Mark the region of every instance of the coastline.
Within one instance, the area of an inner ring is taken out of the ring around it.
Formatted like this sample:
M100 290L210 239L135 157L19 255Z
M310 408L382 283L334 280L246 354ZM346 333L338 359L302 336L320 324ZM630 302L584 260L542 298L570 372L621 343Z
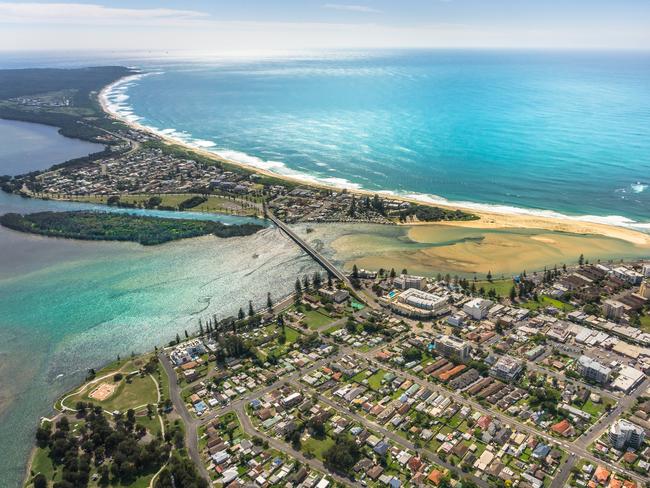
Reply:
M334 185L312 180L306 176L287 175L240 161L227 158L206 149L152 129L134 120L130 120L111 107L111 102L108 97L112 90L118 86L140 78L145 74L142 73L121 78L103 88L97 96L98 102L105 113L133 129L151 134L170 145L180 146L215 161L239 167L251 172L297 184L338 191L345 189L349 192L364 196L377 194L388 196L392 199L423 205L439 207L453 210L457 209L474 214L480 218L470 221L449 221L435 223L455 227L471 227L487 229L539 229L557 232L598 235L626 241L640 247L650 247L650 235L623 224L627 219L619 217L620 224L606 223L612 217L585 216L575 217L552 211L520 209L495 205L483 204L473 204L469 202L455 203L425 195L402 195L387 191L372 191L354 187ZM426 222L416 222L397 225L427 225L432 223Z

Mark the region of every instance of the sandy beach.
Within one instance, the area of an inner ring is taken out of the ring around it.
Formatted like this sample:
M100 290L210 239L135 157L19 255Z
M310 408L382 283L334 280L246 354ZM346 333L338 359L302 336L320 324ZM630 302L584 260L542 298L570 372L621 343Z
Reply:
M480 219L471 221L438 222L435 224L456 227L491 229L538 229L547 231L580 234L598 235L621 240L650 250L650 235L630 228L585 220L566 216L553 216L537 215L524 209L511 212L499 212L466 206L410 197L384 192L387 197L408 202L445 208L462 210L477 215ZM294 176L285 175L238 161L225 158L210 151L154 131L143 125L127 119L111 109L107 94L117 85L122 83L133 76L119 80L103 89L98 96L99 102L104 111L121 122L137 130L147 132L163 140L170 145L180 146L213 160L240 167L253 172L292 182L320 188L340 190L339 188ZM348 189L347 191L361 195L372 195L383 192L369 191L361 189ZM405 225L431 225L428 223L410 223Z

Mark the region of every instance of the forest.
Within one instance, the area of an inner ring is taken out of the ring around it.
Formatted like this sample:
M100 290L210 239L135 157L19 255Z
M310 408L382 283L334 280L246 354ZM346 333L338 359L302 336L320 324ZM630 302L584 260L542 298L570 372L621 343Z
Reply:
M226 225L219 222L197 220L153 217L118 213L83 211L53 212L49 211L23 215L14 213L10 213L0 216L0 224L13 230L47 236L91 240L129 241L147 245L156 245L175 240L212 234L224 238L251 235L262 229L261 225L251 223L236 225Z

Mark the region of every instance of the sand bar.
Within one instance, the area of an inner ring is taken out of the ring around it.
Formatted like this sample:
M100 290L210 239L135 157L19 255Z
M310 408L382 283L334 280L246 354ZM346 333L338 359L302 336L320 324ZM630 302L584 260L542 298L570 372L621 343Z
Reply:
M521 228L528 229L538 229L579 234L596 234L626 241L643 247L650 246L650 235L630 228L615 225L592 222L566 216L546 216L527 213L525 209L521 209L521 213L513 213L490 211L466 206L435 201L428 202L414 197L407 197L386 192L386 196L393 199L451 209L459 209L477 215L479 220L464 222L457 221L441 223L450 226L495 229ZM340 188L292 175L285 175L239 161L226 158L207 150L155 131L139 123L127 119L112 109L108 97L109 92L117 85L123 83L125 79L133 79L133 76L127 76L103 88L98 97L102 109L111 116L134 129L152 134L171 145L181 146L207 158L237 166L256 173L292 182L320 188L340 190ZM381 192L358 189L348 189L347 191L362 195L373 195Z

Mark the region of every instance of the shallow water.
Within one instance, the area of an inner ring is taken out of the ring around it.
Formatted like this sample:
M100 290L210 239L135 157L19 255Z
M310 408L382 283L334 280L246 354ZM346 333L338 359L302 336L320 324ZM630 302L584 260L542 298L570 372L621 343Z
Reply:
M583 235L534 229L484 229L436 224L412 226L393 226L366 224L309 224L293 225L295 231L318 249L338 266L350 271L355 263L360 268L376 270L380 268L401 270L405 268L411 273L434 277L439 273L472 277L485 275L490 270L494 276L510 276L525 270L529 272L576 262L581 253L590 261L650 257L650 248L637 246L626 241L595 235Z
M88 368L97 367L119 355L149 350L155 345L163 345L183 331L197 329L199 317L215 314L221 318L236 314L239 307L246 307L249 298L258 306L265 304L267 291L277 298L291 292L296 276L314 272L318 267L277 229L270 227L250 237L223 239L210 236L173 242L159 246L147 247L132 243L90 242L50 238L19 233L0 227L0 379L0 476L0 487L20 486L26 458L39 417L50 413L55 399L82 379ZM0 212L75 209L86 205L38 201L0 193Z

